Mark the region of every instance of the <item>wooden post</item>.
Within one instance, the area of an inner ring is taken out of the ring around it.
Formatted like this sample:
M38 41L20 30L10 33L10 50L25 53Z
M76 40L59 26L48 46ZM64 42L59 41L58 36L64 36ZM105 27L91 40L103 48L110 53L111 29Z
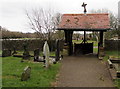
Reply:
M72 39L73 31L69 31L69 55L72 55L73 53L73 48Z
M100 31L100 46L103 46L103 31Z
M84 39L83 41L85 44L86 40L86 32L84 30Z
M63 32L65 32L65 44L66 42L69 47L68 51L69 53L67 54L72 55L73 53L73 48L72 39L73 31L68 31L68 30Z
M100 31L100 40L98 50L98 55L99 59L103 59L104 55L104 51L103 42L103 31Z
M65 33L65 43L69 42L68 41L68 31L64 31Z

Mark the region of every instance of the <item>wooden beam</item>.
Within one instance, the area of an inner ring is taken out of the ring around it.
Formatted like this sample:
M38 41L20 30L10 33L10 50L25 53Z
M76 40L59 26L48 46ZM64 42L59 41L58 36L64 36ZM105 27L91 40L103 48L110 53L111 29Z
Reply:
M100 31L100 46L103 46L103 31Z
M64 31L65 33L65 43L68 43L68 31Z
M72 39L73 31L69 31L69 55L72 55L73 53L73 48Z
M86 40L86 32L84 30L84 39L83 41L85 44Z

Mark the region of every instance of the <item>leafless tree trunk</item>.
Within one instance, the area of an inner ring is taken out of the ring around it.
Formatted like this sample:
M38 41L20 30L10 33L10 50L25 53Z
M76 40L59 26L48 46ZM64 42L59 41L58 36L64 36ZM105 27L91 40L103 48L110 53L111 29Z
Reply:
M38 34L40 38L44 39L51 40L52 36L52 35L55 31L56 29L56 25L58 25L59 20L58 19L60 18L57 18L61 15L59 15L56 17L52 11L53 10L48 9L50 10L45 10L41 8L42 9L36 9L31 11L31 13L28 13L28 11L26 11L26 15L29 20L28 25L29 23L30 28L37 32L37 34Z

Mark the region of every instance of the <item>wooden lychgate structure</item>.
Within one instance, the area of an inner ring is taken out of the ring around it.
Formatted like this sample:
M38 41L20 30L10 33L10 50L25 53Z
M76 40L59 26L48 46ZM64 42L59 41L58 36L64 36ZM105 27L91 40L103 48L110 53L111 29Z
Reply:
M57 29L58 30L64 30L65 34L65 46L67 46L68 54L68 55L72 55L77 53L75 52L79 53L79 52L83 54L92 53L93 51L93 44L91 43L87 43L86 40L86 31L95 31L99 32L100 37L98 45L99 47L102 46L103 46L103 33L107 31L108 30L110 30L110 26L108 14L106 13L101 13L99 14L63 14L61 18L61 21ZM72 39L73 31L84 31L84 38L82 43L80 44L74 44L74 45L73 47Z

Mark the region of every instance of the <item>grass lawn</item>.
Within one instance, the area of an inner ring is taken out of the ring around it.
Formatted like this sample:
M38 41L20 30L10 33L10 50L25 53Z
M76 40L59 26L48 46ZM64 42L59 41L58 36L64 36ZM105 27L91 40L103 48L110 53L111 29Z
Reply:
M108 60L108 56L112 56L120 58L120 57L119 53L120 55L120 51L107 51L105 52L106 56L104 58L105 61ZM119 79L115 81L116 86L120 89L120 79Z
M104 60L108 60L108 57L111 56L117 57L120 58L120 51L105 51L105 55L106 55L104 58Z
M0 55L2 55L2 50L0 50Z
M23 55L23 51L17 51L18 56L19 55ZM55 52L50 52L50 56L55 56ZM34 55L34 51L29 51L30 55ZM43 56L43 52L40 52L40 56ZM1 52L1 54L2 54L2 53Z
M21 63L21 58L11 57L3 57L2 60L2 74L3 72L2 78L3 82L2 83L3 87L50 87L52 82L54 82L57 74L59 70L60 64L61 63L54 64L48 69L47 69L43 67L43 63L33 63L32 61L28 61L24 62ZM31 78L26 81L21 81L21 75L23 71L26 66L30 66L31 68Z
M98 53L98 48L93 48L93 53L97 53L96 54Z
M87 42L90 43L92 43L93 41L94 45L94 46L98 46L98 45L97 41L88 40ZM78 40L72 40L73 43L81 43L83 41L81 40L76 41Z

